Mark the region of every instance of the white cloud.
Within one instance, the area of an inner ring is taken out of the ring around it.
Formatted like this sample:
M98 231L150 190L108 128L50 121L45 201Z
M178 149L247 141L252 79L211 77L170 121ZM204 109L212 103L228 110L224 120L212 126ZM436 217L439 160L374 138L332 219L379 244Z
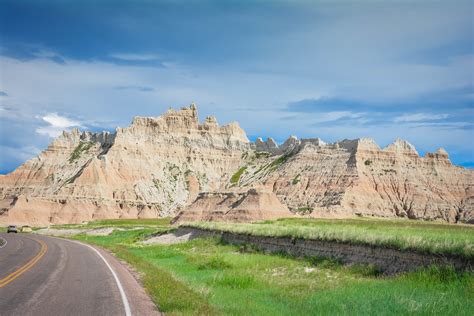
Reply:
M412 114L405 114L394 118L394 122L416 122L431 121L442 120L447 118L450 116L447 114L441 114L421 113L416 113Z
M161 56L157 54L144 54L124 53L114 53L116 54L111 54L110 57L117 59L128 61L145 61L158 60L162 57Z
M466 122L460 121L458 122L413 122L408 125L408 126L413 128L426 127L438 128L453 129L460 129L473 128L474 124L470 122Z
M335 121L342 119L354 119L359 118L363 116L363 113L360 113L348 111L332 111L330 112L316 113L316 118L313 120L318 123L319 123Z
M47 135L51 137L56 137L60 135L63 131L72 127L83 127L79 121L73 120L63 116L61 116L56 113L50 113L40 118L49 124L48 126L40 127L36 129L37 134Z

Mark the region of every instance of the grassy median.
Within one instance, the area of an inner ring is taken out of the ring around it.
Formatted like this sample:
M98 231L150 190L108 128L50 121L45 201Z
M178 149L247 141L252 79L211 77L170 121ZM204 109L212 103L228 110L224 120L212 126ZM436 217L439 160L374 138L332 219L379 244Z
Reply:
M108 249L133 266L141 275L144 286L161 311L173 315L290 315L350 314L389 315L401 314L470 315L474 313L474 278L472 273L460 273L448 268L431 267L421 271L393 277L385 277L378 275L376 270L369 266L343 266L333 261L320 258L296 259L284 256L260 254L251 248L223 244L216 238L196 239L182 244L166 245L145 245L140 243L152 234L172 229L166 222L162 221L135 224L125 221L103 221L104 227L116 227L120 229L107 236L89 236L81 233L76 238ZM394 227L386 221L366 221L361 227L374 226L372 233L391 231ZM317 225L309 221L283 220L261 225L271 225L285 227L295 225L301 227ZM410 223L396 223L403 233L413 225L419 229L439 229L428 224ZM447 228L456 243L459 238L456 228L465 233L465 226ZM333 226L346 227L351 221L332 221ZM98 222L87 224L95 228L100 228Z

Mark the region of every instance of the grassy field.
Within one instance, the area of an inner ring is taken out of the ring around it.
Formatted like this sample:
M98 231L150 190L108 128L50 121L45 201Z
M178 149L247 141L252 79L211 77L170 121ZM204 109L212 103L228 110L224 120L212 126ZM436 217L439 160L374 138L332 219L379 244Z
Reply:
M87 227L102 227L119 226L128 230L116 231L108 236L98 236L76 235L76 239L99 245L110 250L133 266L141 273L144 286L162 312L172 315L306 315L335 314L393 315L397 314L472 315L474 311L474 276L469 273L458 273L448 268L432 267L422 271L389 278L377 275L371 266L342 266L335 262L318 258L298 259L275 255L267 255L256 252L251 248L220 244L218 239L196 239L186 243L171 245L145 245L140 242L153 233L165 231L171 229L165 221L143 223L130 221L104 221L100 223L89 223ZM284 220L263 225L287 227L296 225L302 227L316 225L310 221ZM375 226L374 231L385 232L383 226L392 227L388 222L384 224L367 222L363 224L356 221L356 226ZM333 225L350 226L355 224L351 221L332 222ZM395 223L406 230L413 223ZM427 224L421 224L432 230L438 227ZM325 221L317 222L320 226Z
M445 254L455 254L469 258L474 258L474 227L470 225L455 225L406 220L356 219L312 219L290 218L251 224L218 223L212 222L189 223L190 226L263 236L284 236L337 241L373 245L389 247L404 250L410 249L432 253Z

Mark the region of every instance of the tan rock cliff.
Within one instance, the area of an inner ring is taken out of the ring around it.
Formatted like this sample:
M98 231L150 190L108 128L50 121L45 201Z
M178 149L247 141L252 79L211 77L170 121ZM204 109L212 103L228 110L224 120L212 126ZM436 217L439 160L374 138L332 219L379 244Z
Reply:
M272 154L257 153L248 157L243 166L244 172L239 176L238 187L244 188L260 184L272 189L277 195L293 212L320 217L342 217L358 215L388 217L405 217L415 219L438 220L453 222L461 221L474 222L474 170L452 165L445 150L440 148L436 153L427 153L424 158L419 156L414 146L405 141L399 139L382 150L372 139L345 140L328 145L319 139L302 139L284 154L280 154L280 148L272 148ZM291 143L296 143L292 138Z
M0 223L12 222L36 224L78 222L104 218L129 218L158 217L174 215L176 210L195 198L199 192L219 189L224 178L240 165L242 153L251 147L245 133L236 122L220 127L215 118L208 118L203 125L199 124L196 106L192 103L191 107L176 111L171 109L160 117L135 117L128 128L118 128L114 134L104 133L95 134L74 130L70 133L64 133L36 158L30 160L13 172L0 177L0 198L2 202L0 210Z

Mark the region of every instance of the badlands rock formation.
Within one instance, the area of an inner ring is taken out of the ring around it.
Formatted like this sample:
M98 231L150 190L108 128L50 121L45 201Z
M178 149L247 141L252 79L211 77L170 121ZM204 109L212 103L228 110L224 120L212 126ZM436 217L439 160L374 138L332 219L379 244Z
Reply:
M253 156L249 156L237 183L239 187L246 187L259 183L272 190L293 212L318 217L342 217L355 215L389 217L405 217L413 219L439 220L451 222L474 222L474 170L452 165L445 150L441 148L434 153L427 153L424 157L420 157L415 148L407 142L399 139L382 150L372 139L345 140L328 145L319 139L310 139L296 140L291 136L282 147L288 148L275 147L269 150L269 156L256 152Z
M219 126L215 117L209 117L200 125L196 107L192 105L177 111L171 110L159 117L135 117L129 127L116 129L115 133L65 132L51 143L39 156L28 161L10 174L0 176L0 223L9 223L41 225L51 223L74 223L104 218L142 218L172 216L180 213L179 220L206 219L248 221L296 214L323 217L344 217L358 215L397 217L455 222L474 222L474 170L452 165L444 149L420 157L413 146L401 139L382 149L370 139L345 140L328 145L320 139L298 139L293 136L280 146L273 140L250 142L237 123Z
M179 223L197 221L213 221L236 222L249 222L276 219L286 217L292 217L293 215L289 210L286 205L282 204L271 190L263 190L251 189L244 193L231 192L201 193L192 205L184 209L172 222Z
M236 122L220 127L214 117L207 118L203 124L199 124L196 106L192 103L191 107L176 111L171 109L160 117L135 117L128 128L117 128L115 134L80 132L76 129L69 133L65 132L37 157L30 160L8 175L0 176L0 222L28 223L37 225L51 223L74 223L103 218L144 218L170 216L180 207L194 200L199 192L215 190L221 186L222 180L240 166L242 152L247 151L250 145L245 133Z

